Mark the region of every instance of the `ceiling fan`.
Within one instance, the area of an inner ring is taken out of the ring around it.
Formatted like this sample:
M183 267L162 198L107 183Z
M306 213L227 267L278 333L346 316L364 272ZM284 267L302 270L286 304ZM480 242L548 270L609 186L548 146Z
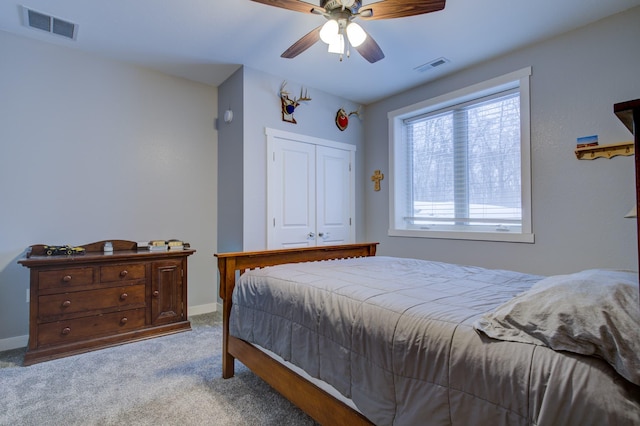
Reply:
M294 58L320 40L329 45L329 52L340 54L341 60L345 50L349 56L349 46L354 47L369 63L374 63L384 58L384 54L374 39L359 25L352 21L357 18L368 20L390 19L430 13L444 9L446 0L381 0L362 6L362 0L320 0L320 7L302 0L251 0L256 2L299 12L316 14L324 16L328 21L324 24L314 29L296 42L280 56L284 58Z

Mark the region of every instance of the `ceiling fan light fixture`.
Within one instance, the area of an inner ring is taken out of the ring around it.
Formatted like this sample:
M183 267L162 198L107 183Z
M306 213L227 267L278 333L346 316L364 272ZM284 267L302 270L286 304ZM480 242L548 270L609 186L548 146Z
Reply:
M339 25L337 21L332 19L326 22L321 29L319 34L320 38L324 43L329 44L334 43L339 34Z
M365 41L367 37L366 33L360 25L352 21L346 28L346 32L350 43L353 47L357 47L361 45Z
M328 48L328 52L331 53L344 54L345 43L344 42L344 36L341 34L337 34L333 41L329 44Z
M374 63L384 58L384 53L371 35L365 33L364 37L349 33L357 33L360 28L354 27L347 31L348 27L352 20L359 18L380 20L416 16L434 12L444 9L447 0L319 0L319 6L304 0L251 0L262 4L298 12L320 15L327 19L326 23L320 27L316 27L297 41L281 54L281 57L291 59L308 49L317 42L321 40L330 46L330 51L341 52L345 51L348 58L352 45L362 57L370 63Z

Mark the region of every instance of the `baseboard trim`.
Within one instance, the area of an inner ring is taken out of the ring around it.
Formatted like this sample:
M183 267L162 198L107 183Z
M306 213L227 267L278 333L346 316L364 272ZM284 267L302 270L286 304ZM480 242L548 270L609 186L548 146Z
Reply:
M28 344L28 335L22 335L24 336L19 336L2 339L0 339L0 352L14 349L26 347Z
M188 315L197 315L215 312L219 309L217 303L210 303L208 304L199 305L193 306L189 306L188 309Z

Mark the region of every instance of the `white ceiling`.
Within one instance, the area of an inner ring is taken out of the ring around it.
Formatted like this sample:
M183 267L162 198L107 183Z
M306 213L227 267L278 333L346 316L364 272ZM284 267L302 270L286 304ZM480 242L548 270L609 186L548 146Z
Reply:
M243 65L365 104L530 44L588 24L605 17L640 5L640 0L448 0L444 11L412 17L389 20L359 21L382 48L387 57L372 65L355 52L341 63L336 55L328 53L321 41L294 59L283 59L279 55L301 37L325 21L323 17L267 6L247 0L26 0L22 4L12 0L1 0L0 5L0 30L152 68L166 73L217 86ZM23 26L21 5L79 25L77 40L73 41ZM441 57L448 58L449 63L426 72L417 72L414 68Z

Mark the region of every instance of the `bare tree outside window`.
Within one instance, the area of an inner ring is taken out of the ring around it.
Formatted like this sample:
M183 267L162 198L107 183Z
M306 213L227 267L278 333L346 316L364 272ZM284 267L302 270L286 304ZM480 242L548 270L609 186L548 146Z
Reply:
M518 93L511 93L501 97L479 102L427 116L419 120L412 120L407 126L407 130L412 176L412 212L408 217L411 222L418 225L457 224L471 225L476 224L504 226L521 221L520 122L520 99Z

